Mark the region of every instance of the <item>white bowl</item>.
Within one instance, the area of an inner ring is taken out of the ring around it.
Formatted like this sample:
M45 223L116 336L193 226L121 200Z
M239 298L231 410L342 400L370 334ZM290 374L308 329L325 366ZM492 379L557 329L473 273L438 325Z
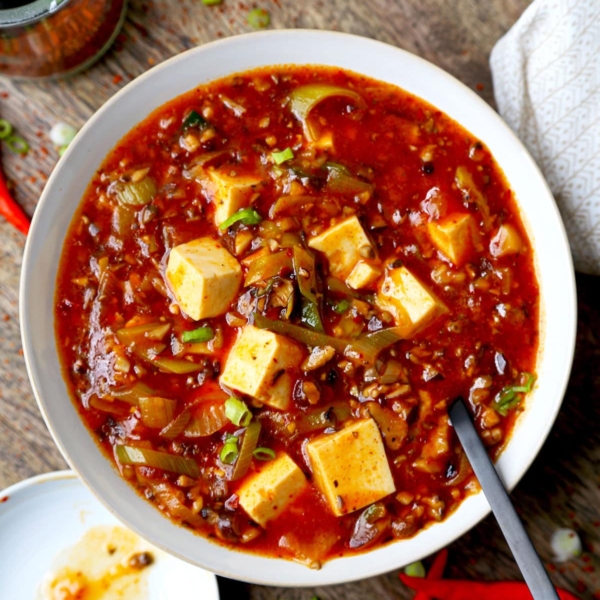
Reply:
M525 148L499 117L483 100L453 77L420 58L389 45L351 35L319 31L292 30L263 32L225 39L186 52L159 65L122 89L89 120L54 170L37 207L25 250L21 286L21 324L24 351L32 387L49 429L67 461L102 502L124 523L154 544L186 560L230 578L266 584L290 586L310 586L350 581L383 573L422 558L454 541L488 514L490 508L481 493L470 497L446 520L420 532L417 536L367 553L333 560L317 572L289 561L265 558L226 549L171 523L155 507L141 498L120 476L100 450L76 412L63 379L56 348L53 319L55 284L65 233L91 177L122 136L157 107L200 84L235 72L272 64L324 64L348 69L398 86L422 98L445 112L487 145L513 188L536 255L536 268L541 291L541 337L538 362L538 381L527 407L515 427L513 436L497 465L506 486L513 488L532 462L546 438L558 412L569 375L574 347L576 320L576 298L573 267L564 228L548 186Z

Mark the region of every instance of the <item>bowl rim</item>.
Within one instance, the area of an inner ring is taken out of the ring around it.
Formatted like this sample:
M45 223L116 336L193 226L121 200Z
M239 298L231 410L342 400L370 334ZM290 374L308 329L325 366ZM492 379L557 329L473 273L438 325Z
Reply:
M38 232L59 238L61 253L64 242L64 232L52 231L48 221L57 214L52 198L59 196L69 172L70 161L76 163L85 147L86 138L96 135L106 115L150 82L158 82L187 61L192 62L210 54L255 50L275 42L328 43L340 48L360 47L366 52L392 55L396 59L432 76L440 83L446 85L480 112L498 132L502 133L545 199L545 218L557 236L552 243L560 259L558 269L563 275L562 289L565 311L561 372L555 375L552 411L542 414L536 439L529 444L527 458L506 476L503 472L508 459L502 461L511 446L510 441L497 463L501 476L511 490L516 485L536 457L553 424L561 404L568 380L574 352L576 328L576 292L573 266L565 230L548 186L527 150L494 110L474 92L445 71L412 53L379 41L346 33L305 29L255 32L217 40L176 55L146 72L125 86L92 115L58 163L46 184L33 218L24 253L20 290L20 309L22 342L27 370L37 403L55 443L71 467L90 490L116 517L137 533L165 551L223 576L265 585L310 586L348 582L381 574L428 555L447 545L468 531L489 514L490 509L481 492L469 497L441 523L428 527L409 540L396 542L372 551L329 561L321 571L313 571L289 561L268 558L224 548L196 535L199 547L205 544L211 557L192 555L176 546L185 540L184 528L174 526L155 508L136 494L135 511L127 502L133 498L122 486L126 484L105 456L98 451L113 476L100 464L96 470L86 463L86 452L77 452L53 408L54 399L44 394L44 359L54 359L57 354L56 340L41 350L36 347L36 335L31 323L35 316L35 289L41 285L33 275L43 253L44 244L38 242ZM392 559L401 544L412 544L418 548L410 558ZM328 62L285 60L261 64L332 65ZM217 78L254 68L258 65L223 70ZM368 72L341 66L400 87L404 86ZM522 219L532 238L521 202L517 197ZM157 107L152 105L137 121L142 120ZM106 156L104 152L95 163L97 169ZM205 83L194 80L188 90ZM144 518L149 518L154 529L145 524ZM173 531L166 529L160 518L169 524ZM153 516L142 505L152 506ZM160 537L166 531L171 542ZM67 397L68 404L75 409L72 399ZM541 286L538 263L535 269ZM407 86L409 93L421 96ZM170 97L174 98L184 92L178 91ZM539 363L543 340L540 340ZM85 180L86 187L93 172ZM458 121L466 130L470 127ZM108 482L115 490L105 487ZM54 332L54 314L51 320ZM54 279L52 301L56 283Z

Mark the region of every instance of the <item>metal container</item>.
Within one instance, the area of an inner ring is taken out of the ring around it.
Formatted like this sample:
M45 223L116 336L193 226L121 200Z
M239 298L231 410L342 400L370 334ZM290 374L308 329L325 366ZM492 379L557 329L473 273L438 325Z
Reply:
M125 18L127 0L0 0L0 76L29 79L62 77L78 72L88 67L106 51L115 39Z

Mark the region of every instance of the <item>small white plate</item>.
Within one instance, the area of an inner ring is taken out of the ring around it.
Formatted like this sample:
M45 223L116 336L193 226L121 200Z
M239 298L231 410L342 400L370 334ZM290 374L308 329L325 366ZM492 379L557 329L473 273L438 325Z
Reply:
M20 482L0 492L0 596L4 599L33 599L37 597L39 587L47 573L51 572L58 555L76 544L92 527L121 525L110 512L105 509L76 477L72 471L60 471L39 476ZM184 598L203 600L219 600L219 592L215 575L177 559L161 551L156 551L148 544L153 551L155 562L148 570L148 600L177 600Z

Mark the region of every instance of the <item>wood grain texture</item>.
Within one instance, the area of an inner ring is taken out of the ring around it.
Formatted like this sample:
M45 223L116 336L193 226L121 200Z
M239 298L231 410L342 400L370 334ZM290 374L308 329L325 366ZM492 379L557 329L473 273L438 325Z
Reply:
M540 554L551 565L553 581L577 593L583 599L600 598L599 571L594 569L600 550L600 384L600 287L593 277L578 276L579 326L575 364L564 406L552 432L535 463L512 495ZM4 154L2 163L9 178L14 182L16 196L30 215L58 157L48 138L48 130L58 120L80 126L123 85L158 63L186 49L219 38L251 30L245 22L250 3L227 0L220 7L206 8L197 0L133 0L123 32L110 52L86 73L64 82L13 82L0 79L0 116L9 119L32 146L26 157ZM493 95L488 60L491 47L528 6L530 0L459 0L450 3L443 0L305 0L260 0L254 4L269 10L273 28L307 28L332 29L366 36L404 48L446 69L493 105ZM46 430L30 389L21 352L18 321L18 283L24 240L20 234L0 222L0 489L29 476L66 467ZM452 577L494 579L519 578L518 570L494 521L490 517L451 546L448 573ZM380 577L349 584L309 590L262 587L221 580L222 598L265 600L309 600L315 592L321 600L408 599L414 595L399 583L396 572ZM583 557L558 568L551 564L550 535L557 526L575 527L581 534L588 552Z

